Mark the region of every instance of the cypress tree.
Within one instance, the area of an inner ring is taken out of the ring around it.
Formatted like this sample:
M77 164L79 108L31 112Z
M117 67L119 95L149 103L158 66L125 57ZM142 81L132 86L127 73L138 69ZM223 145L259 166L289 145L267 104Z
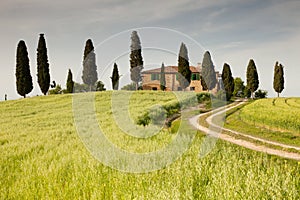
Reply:
M138 90L138 85L141 80L142 82L141 72L143 68L143 60L141 52L141 44L140 39L137 33L137 31L133 31L131 35L131 44L130 49L131 47L130 62L130 68L131 66L130 73L131 79L136 85L136 90Z
M112 81L112 86L113 90L118 90L119 86L119 81L120 77L117 65L115 62L114 65L111 79Z
M19 94L25 98L26 98L26 94L30 93L31 92L33 88L32 79L30 72L30 68L28 54L26 45L24 41L22 40L20 41L19 42L17 47L16 62L16 82L17 90L18 94Z
M97 73L96 58L94 51L94 47L91 39L88 39L86 42L84 52L83 62L83 66L82 79L85 84L89 85L90 89L91 92L92 90L92 86L94 86L97 81L98 77Z
M163 91L165 91L166 87L165 72L165 68L164 63L162 63L160 77L160 89Z
M213 90L211 89L215 88L217 81L216 75L213 63L211 57L210 53L207 51L206 51L203 58L202 67L202 75L203 79L206 84L208 90Z
M208 90L207 86L202 75L201 75L200 79L203 92L204 91Z
M274 74L273 87L276 92L277 92L277 96L279 97L279 94L283 91L284 87L284 73L282 64L278 65L278 62L276 62L274 70Z
M179 72L178 80L179 84L182 89L184 89L188 87L191 81L191 71L189 65L188 51L185 44L183 43L181 43L180 50L179 49L178 64L178 74Z
M227 63L224 63L222 74L222 82L223 80L224 87L226 94L227 101L230 100L234 91L234 80L232 76L232 73L230 67Z
M69 69L67 78L67 82L66 84L67 90L66 88L67 93L73 93L74 85L74 83L71 70Z
M40 34L37 51L37 64L38 70L37 68L38 83L43 94L46 95L49 89L50 85L50 81L49 66L47 52L46 44L44 36L44 34Z
M247 88L250 90L252 99L254 96L254 92L258 89L259 85L259 81L258 76L257 69L253 59L250 59L247 69Z

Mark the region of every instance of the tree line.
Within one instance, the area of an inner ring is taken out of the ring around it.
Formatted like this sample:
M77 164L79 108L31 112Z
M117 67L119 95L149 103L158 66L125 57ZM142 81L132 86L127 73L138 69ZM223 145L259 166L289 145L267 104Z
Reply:
M98 81L98 77L96 61L96 56L92 40L88 39L85 44L83 56L83 63L82 80L84 85L79 84L74 82L72 73L70 69L68 71L66 89L62 90L60 85L56 85L54 81L53 87L56 87L50 92L57 93L70 93L91 90L101 91L106 90L102 82ZM233 96L253 97L259 86L259 79L257 69L254 60L250 59L246 72L247 82L246 87L240 78L233 78L230 65L226 63L223 64L222 77L223 87L228 101ZM25 98L27 94L31 92L33 88L32 80L27 49L25 42L20 40L17 47L16 62L16 78L17 92ZM131 33L130 58L130 76L133 84L123 88L137 90L142 79L141 73L143 69L143 62L141 41L136 30ZM40 34L37 50L37 70L38 84L44 96L49 92L50 82L49 64L48 60L46 43L44 34ZM188 50L185 44L181 43L178 56L178 80L180 87L184 90L190 85L192 73L189 66ZM214 65L209 51L206 51L203 56L201 74L200 79L203 90L211 90L216 87L217 79ZM284 90L284 74L282 64L276 63L274 69L274 74L273 87L278 95ZM117 63L114 63L111 79L113 90L118 90L120 76ZM164 67L164 63L161 64L160 89L165 90L166 86ZM76 92L74 88L78 88ZM262 93L262 91L257 92Z

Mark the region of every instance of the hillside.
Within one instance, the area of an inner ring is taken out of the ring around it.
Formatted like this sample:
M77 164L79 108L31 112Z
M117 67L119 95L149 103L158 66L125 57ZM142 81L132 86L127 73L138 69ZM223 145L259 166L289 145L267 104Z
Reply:
M0 199L30 199L34 198L41 199L76 199L80 198L87 199L180 199L232 199L269 199L276 198L299 199L300 175L300 164L294 161L284 159L249 150L218 140L216 145L206 157L199 158L200 148L205 136L199 132L183 131L183 134L189 135L194 134L195 138L187 151L173 163L160 170L147 173L125 173L106 166L94 158L86 148L76 130L73 114L72 95L52 95L4 102L0 102ZM155 135L146 139L133 137L127 134L118 127L112 111L112 92L97 92L95 96L95 104L96 116L100 126L108 139L117 146L127 151L142 153L155 151L164 147L176 137L169 129L163 129ZM133 93L130 97L129 112L133 121L140 115L153 105L165 103L175 99L174 93L142 91ZM123 92L117 92L116 95L122 96ZM187 123L183 119L182 124Z

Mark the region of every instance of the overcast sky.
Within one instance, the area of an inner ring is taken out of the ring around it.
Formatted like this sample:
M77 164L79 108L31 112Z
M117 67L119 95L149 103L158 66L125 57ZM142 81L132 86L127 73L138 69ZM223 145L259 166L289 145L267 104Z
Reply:
M29 53L31 72L34 83L34 89L28 96L41 95L40 89L37 84L36 68L36 51L39 34L45 32L50 67L51 79L65 87L67 72L69 68L73 71L74 77L80 81L83 53L85 42L88 38L92 39L96 50L99 79L104 81L107 89L111 89L111 83L109 77L112 71L112 63L117 61L122 75L121 84L129 83L129 56L130 34L133 30L137 30L142 43L145 68L160 67L161 62L165 62L165 65L177 65L177 55L181 42L186 42L192 66L202 61L204 50L210 50L217 71L222 69L224 62L230 64L234 77L240 77L245 80L246 69L249 59L253 58L258 69L261 89L268 90L270 97L275 96L272 85L274 65L277 60L284 65L286 84L282 95L287 96L300 96L300 86L298 82L300 73L299 61L300 49L300 1L296 0L279 1L275 0L250 0L246 1L238 0L209 1L195 0L152 1L130 0L126 1L116 0L94 0L86 2L81 0L50 1L40 0L0 0L0 23L1 27L0 48L0 99L4 100L4 94L7 94L9 99L21 98L16 91L15 77L16 47L20 39L25 40Z

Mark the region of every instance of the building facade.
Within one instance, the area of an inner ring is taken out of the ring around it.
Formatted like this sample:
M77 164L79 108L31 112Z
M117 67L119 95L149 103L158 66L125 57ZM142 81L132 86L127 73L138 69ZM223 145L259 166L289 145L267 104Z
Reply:
M142 86L144 90L160 90L160 84L161 68L158 68L149 70L142 72ZM176 66L166 66L165 69L166 91L181 91L182 89L178 81L178 67ZM199 92L203 91L200 78L201 76L201 68L199 65L198 67L190 66L190 69L192 73L191 76L191 80L190 85L184 90L187 91L192 91ZM220 76L218 71L216 74L217 80L219 80ZM218 83L213 91L213 92L217 92L218 88Z

